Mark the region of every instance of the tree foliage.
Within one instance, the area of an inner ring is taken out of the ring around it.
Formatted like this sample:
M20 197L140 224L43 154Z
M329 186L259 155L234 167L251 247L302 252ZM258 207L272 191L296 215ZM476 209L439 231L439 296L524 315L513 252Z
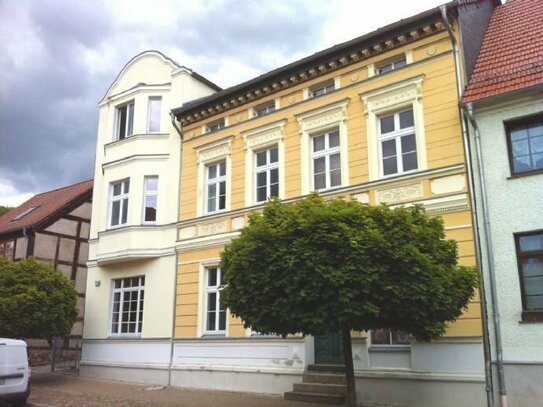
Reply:
M37 262L31 258L16 262L0 257L0 337L52 339L52 337L65 335L69 333L77 316L76 303L76 292L74 286L68 279L48 265Z
M315 194L305 199L288 205L272 199L266 206L262 214L252 213L249 224L222 254L226 285L221 298L233 314L243 319L245 326L264 333L321 335L339 331L384 328L408 332L419 340L428 341L445 333L446 323L458 319L474 294L478 281L478 273L473 269L457 266L457 242L445 239L442 219L427 216L422 207L398 208L365 205L358 202L339 199L325 201Z
M0 205L0 216L2 216L8 212L12 209L14 208L8 206L4 206Z

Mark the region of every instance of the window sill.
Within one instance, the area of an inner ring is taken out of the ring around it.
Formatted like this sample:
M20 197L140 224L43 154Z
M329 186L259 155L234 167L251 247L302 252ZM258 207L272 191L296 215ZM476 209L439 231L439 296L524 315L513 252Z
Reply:
M211 339L216 338L221 339L226 337L226 332L210 332L208 333L204 333L202 336L202 338Z
M410 352L412 346L408 345L371 345L368 349L369 352Z
M543 311L523 311L521 315L522 319L522 320L518 322L522 324L539 323L543 323Z
M141 339L141 334L110 334L107 338L107 339L116 340L138 339Z
M519 178L536 175L543 175L543 169L539 170L528 171L519 173L511 174L508 178L507 176L507 180L513 180Z

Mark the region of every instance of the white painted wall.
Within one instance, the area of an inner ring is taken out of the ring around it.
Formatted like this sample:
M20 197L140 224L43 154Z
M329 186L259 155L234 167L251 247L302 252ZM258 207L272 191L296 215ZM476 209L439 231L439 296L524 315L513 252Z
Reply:
M543 362L543 327L541 323L521 323L522 308L519 275L513 233L543 229L543 174L511 178L504 121L519 118L543 111L543 98L537 96L513 99L508 102L475 111L475 117L480 131L492 238L499 310L502 332L504 362ZM488 262L485 255L484 271L488 294ZM489 300L489 317L493 313Z

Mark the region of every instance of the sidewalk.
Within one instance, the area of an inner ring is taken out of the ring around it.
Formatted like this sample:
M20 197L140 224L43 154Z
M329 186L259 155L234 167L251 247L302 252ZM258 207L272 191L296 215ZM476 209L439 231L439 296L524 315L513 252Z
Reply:
M259 395L247 393L238 393L218 391L171 388L153 388L152 386L136 385L107 381L102 381L80 378L68 372L56 372L52 373L40 368L32 371L32 389L29 403L42 404L54 407L108 407L112 406L121 407L209 407L213 406L228 407L315 407L319 405L300 402L286 401L280 396Z

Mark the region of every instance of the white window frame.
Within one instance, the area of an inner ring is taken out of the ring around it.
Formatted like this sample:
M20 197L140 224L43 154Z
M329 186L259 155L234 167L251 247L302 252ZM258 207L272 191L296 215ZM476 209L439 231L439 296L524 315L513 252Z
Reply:
M373 331L372 329L369 333L371 346L374 347L394 347L398 348L403 347L407 348L410 347L410 343L393 343L393 333L396 332L401 332L388 329L384 329L384 331L388 331L389 340L388 342L390 343L373 343Z
M270 114L273 113L279 109L279 99L273 99L275 100L270 100L266 102L256 106L249 109L249 117L253 118L258 117L262 117ZM272 111L268 111L270 107L274 107ZM261 113L259 115L259 112L263 112Z
M115 141L126 139L134 135L134 127L135 105L135 100L133 99L121 104L120 104L115 107L115 124L114 139ZM122 109L126 109L126 123L123 137L121 137L120 127L121 123L120 116ZM130 127L131 127L131 133L129 134ZM132 106L132 109L129 108ZM130 122L131 126L129 126Z
M225 212L230 210L231 191L231 144L234 136L229 136L215 142L195 148L195 152L197 156L198 169L197 206L197 216L207 215L207 166L221 161L226 161L226 196L225 209L215 213Z
M153 97L149 97L148 101L147 124L147 132L151 134L153 134L160 133L162 125L162 97L160 96L151 96ZM152 103L157 101L161 102L160 103L158 109L158 114L159 118L158 125L158 129L154 130L151 129L151 117Z
M311 174L312 190L319 191L324 191L330 189L338 188L342 186L341 181L339 185L331 186L331 181L330 158L332 155L339 154L341 163L341 138L339 141L340 145L333 147L329 147L329 141L331 133L337 132L339 137L339 128L335 128L323 133L315 134L311 135L311 149L312 169ZM317 189L315 185L315 161L320 158L325 158L325 184L324 188ZM316 152L314 150L314 145L315 139L324 136L325 145L324 149ZM340 163L340 173L342 170Z
M284 176L285 172L284 147L284 131L286 120L282 120L244 132L242 134L245 146L245 206L251 206L257 204L261 204L264 202L257 202L256 189L256 153L270 148L274 146L278 147L278 164L279 198L284 200L285 194L285 180Z
M303 89L303 99L305 100L322 96L324 96L337 90L340 89L341 82L340 81L340 77L335 77L330 79L310 86ZM319 90L324 88L324 92L321 94L315 96L315 92ZM333 90L329 88L333 86Z
M366 117L369 181L383 179L382 164L382 156L380 142L379 118L397 112L412 108L416 138L417 160L417 171L427 170L427 164L422 87L424 75L419 75L414 77L359 95L364 104L364 110ZM395 174L400 177L403 174Z
M225 285L208 286L208 282L210 269L217 269L217 281L222 281L223 271L217 264L213 265L208 265L204 267L203 280L204 289L203 312L203 335L211 335L226 336L228 325L229 313L227 309L224 310L224 315L225 321L224 323L225 329L219 329L220 317L220 302L221 292ZM215 330L209 330L207 326L207 321L209 305L208 300L209 294L213 293L216 294L215 326Z
M142 224L156 224L158 216L158 186L159 178L156 174L152 176L144 176L143 195L142 220ZM148 197L156 197L156 205L157 205L155 217L156 217L154 221L149 221L145 219L146 213L146 203ZM148 188L148 181L151 179L156 179L157 187L156 191L150 190Z
M378 122L380 168L380 172L383 178L391 177L400 175L419 171L417 161L417 168L409 170L404 170L404 163L402 155L401 139L406 136L413 135L417 137L415 125L400 130L400 114L410 110L414 113L412 107L408 107L408 108L382 115L378 117L379 123ZM384 158L382 148L383 142L393 140L395 141L396 155L396 162L397 172L385 175L384 172ZM382 134L381 127L381 121L380 119L388 116L393 116L395 130L386 134ZM417 149L414 153L418 154Z
M394 63L401 61L405 61L405 66L407 66L413 62L413 55L411 50L410 50L400 54L382 60L375 63L368 64L367 68L368 70L368 78L385 74L378 71L384 66L391 64L393 65L391 71L385 73L388 73L401 68L395 68Z
M348 137L347 118L347 111L348 99L346 99L296 116L299 125L301 141L300 153L301 161L301 191L302 195L310 193L313 189L314 182L313 179L313 136L321 135L335 129L339 131L340 147L339 145L341 168L341 185L333 188L345 187L349 185Z
M107 219L108 228L111 229L126 226L129 222L128 214L130 205L129 197L130 191L130 179L125 179L110 183L109 200L108 221ZM119 202L119 223L115 225L112 224L113 208L114 202ZM123 200L127 200L126 217L126 223L121 223L124 214L123 205ZM114 195L114 187L119 184L121 184L121 191L120 195Z
M116 279L111 279L111 294L109 320L109 332L111 336L140 336L143 330L143 324L144 298L142 298L142 293L144 297L145 287L145 275L140 275L138 276L133 276ZM124 300L125 293L137 291L136 319L135 324L135 332L122 332L122 326L123 322L122 318L125 305ZM115 297L115 293L119 293L119 319L117 322L117 331L113 331L113 321ZM125 281L133 279L134 278L139 278L138 286L134 287L124 287ZM121 281L121 287L117 288L115 286L116 281ZM140 324L142 325L140 329Z
M206 167L205 202L205 214L211 214L221 212L226 209L226 198L228 185L227 178L227 171L226 160L224 159L219 161L207 164ZM210 210L209 207L209 190L211 186L215 186L216 192L214 203L214 209ZM225 197L224 208L219 208L220 202L220 187L222 183L224 183L225 189ZM216 177L210 179L209 175L211 168L216 168ZM225 175L220 174L221 165L224 164Z
M271 145L264 149L259 151L255 151L255 155L262 153L266 153L266 164L258 166L257 159L255 156L255 170L254 175L255 179L254 183L255 187L255 191L254 191L257 203L263 203L267 201L271 196L271 173L273 170L277 170L278 186L278 190L279 192L279 160L278 145ZM258 201L258 183L257 185L258 176L261 172L266 174L266 198L262 201ZM270 151L273 149L277 149L277 161L272 163L270 161ZM278 191L277 197L280 195Z
M222 117L224 118L217 119L210 122L206 123L202 126L202 133L205 134L218 131L223 129L228 126L228 118L226 117Z

